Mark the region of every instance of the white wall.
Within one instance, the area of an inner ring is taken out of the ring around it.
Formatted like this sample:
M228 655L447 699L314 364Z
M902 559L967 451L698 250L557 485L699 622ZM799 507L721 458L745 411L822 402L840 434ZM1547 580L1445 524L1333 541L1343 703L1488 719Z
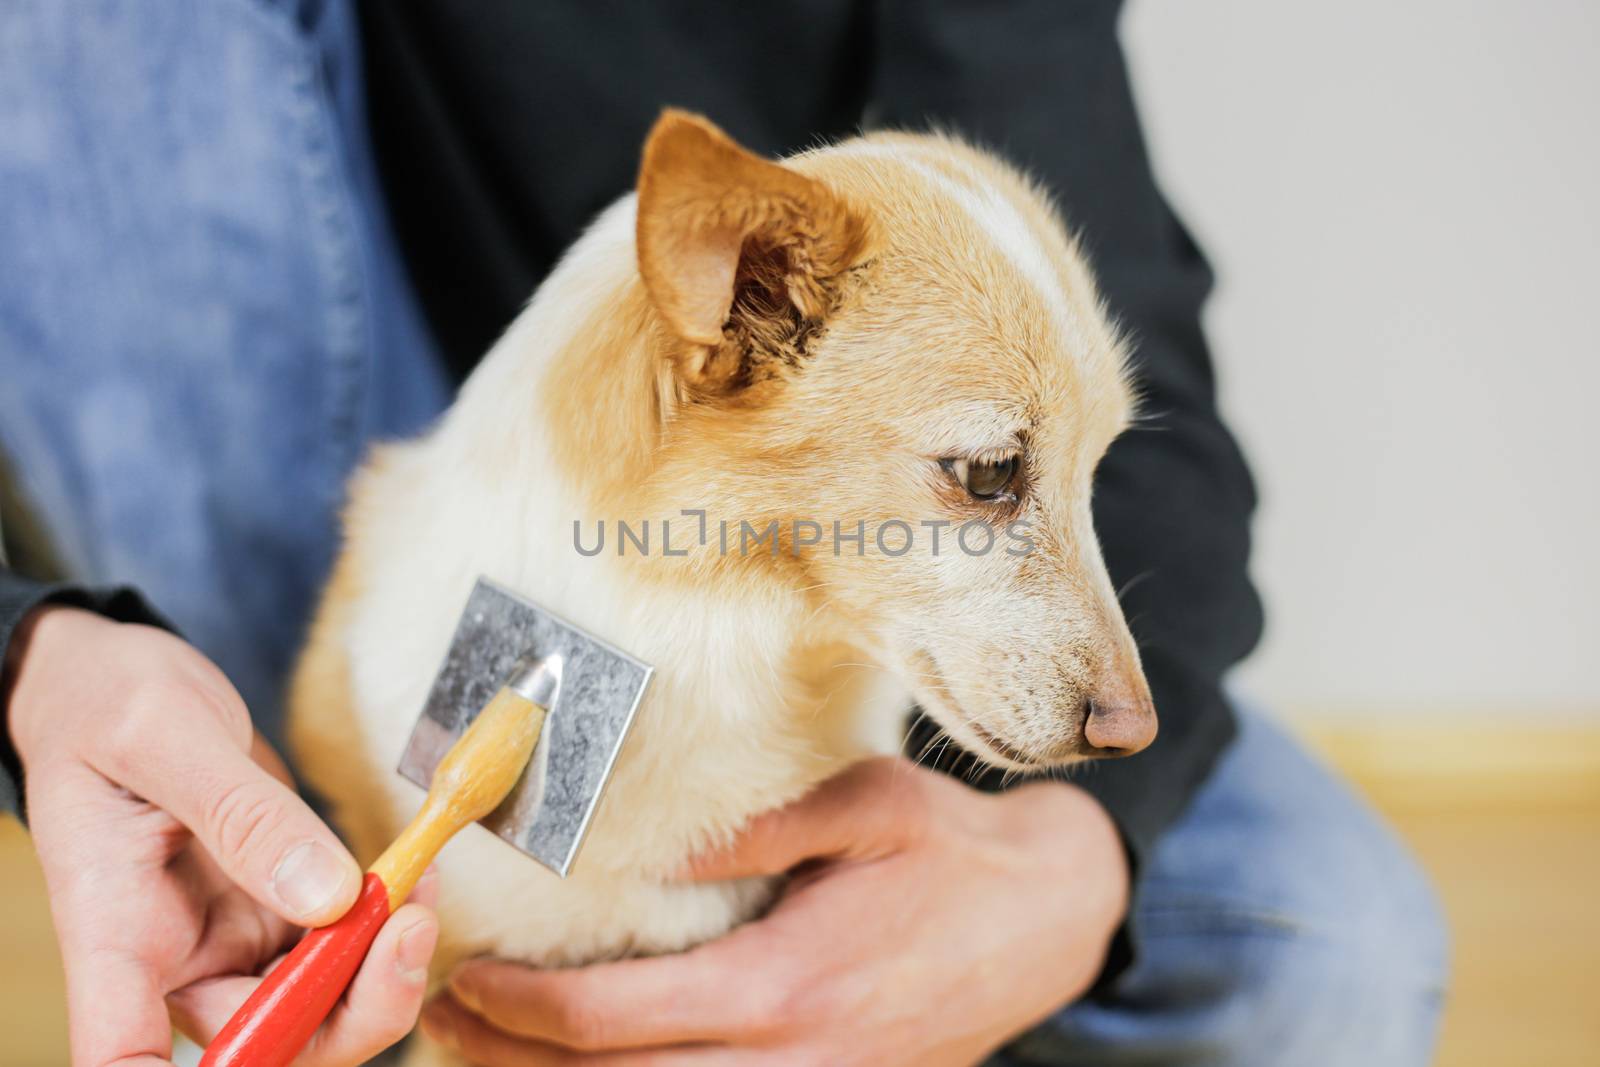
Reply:
M1218 356L1225 408L1251 458L1263 488L1255 571L1269 602L1269 637L1241 675L1251 689L1292 712L1482 710L1510 716L1568 712L1600 716L1600 241L1600 4L1592 0L1134 0L1122 27L1162 184L1216 265L1221 280L1206 321Z

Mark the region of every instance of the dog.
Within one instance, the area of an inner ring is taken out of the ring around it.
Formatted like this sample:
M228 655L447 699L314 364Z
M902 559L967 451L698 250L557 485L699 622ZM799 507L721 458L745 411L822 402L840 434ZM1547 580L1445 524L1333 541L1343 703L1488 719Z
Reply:
M487 575L658 667L573 874L564 881L484 834L462 834L440 857L438 974L474 953L555 966L681 950L725 933L769 904L771 880L689 885L673 877L693 853L727 843L750 816L788 803L860 758L896 750L913 701L959 745L995 767L1027 773L1144 747L1155 733L1152 700L1091 526L1090 493L1095 464L1135 414L1124 345L1100 301L1088 266L1042 192L998 159L945 134L874 133L772 162L747 151L702 117L668 110L647 137L636 192L608 208L570 250L425 437L378 448L350 484L345 543L291 686L291 742L308 782L324 795L358 858L369 863L420 805L421 792L393 772L473 580ZM599 522L657 517L689 548L649 554L627 539L593 551ZM729 522L746 543L724 545Z

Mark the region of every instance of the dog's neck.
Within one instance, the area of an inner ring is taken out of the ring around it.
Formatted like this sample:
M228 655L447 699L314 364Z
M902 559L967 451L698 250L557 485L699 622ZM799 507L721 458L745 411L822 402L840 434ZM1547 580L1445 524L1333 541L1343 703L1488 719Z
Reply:
M640 654L660 640L649 632L651 603L670 599L679 619L780 620L747 632L744 655L770 664L805 638L790 621L801 616L800 594L770 568L723 565L719 553L694 553L687 561L663 551L660 522L676 520L673 539L680 547L697 522L682 512L705 504L699 500L663 499L654 480L665 424L677 402L671 373L652 347L657 324L634 266L634 197L628 196L604 213L567 254L471 377L429 445L448 453L451 476L472 477L504 521L484 536L523 538L523 551L498 553L518 574L492 576L584 624L591 617L599 634ZM619 539L622 522L637 530L650 523L653 535L649 551ZM593 550L603 528L604 548Z

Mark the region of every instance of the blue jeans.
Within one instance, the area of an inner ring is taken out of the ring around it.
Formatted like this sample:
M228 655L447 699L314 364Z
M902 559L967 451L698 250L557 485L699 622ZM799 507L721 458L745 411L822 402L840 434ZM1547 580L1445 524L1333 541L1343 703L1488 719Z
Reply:
M0 10L0 442L78 578L135 582L236 681L270 736L277 721L280 682L337 544L336 514L345 478L370 440L416 432L446 404L449 394L391 236L365 142L359 56L350 7L335 0L170 0L160 5L98 0L12 0ZM1154 857L1138 888L1138 962L1106 994L1067 1010L1010 1048L1000 1063L1411 1067L1428 1061L1443 980L1444 947L1437 908L1412 862L1366 809L1268 722L1246 714L1241 737Z
M1419 1067L1431 1061L1447 974L1447 937L1434 893L1406 850L1363 802L1270 720L1247 711L1240 714L1240 733L1184 816L1162 839L1136 892L1137 961L1107 992L1059 1013L994 1061L994 1067L1045 1064L1265 1067Z

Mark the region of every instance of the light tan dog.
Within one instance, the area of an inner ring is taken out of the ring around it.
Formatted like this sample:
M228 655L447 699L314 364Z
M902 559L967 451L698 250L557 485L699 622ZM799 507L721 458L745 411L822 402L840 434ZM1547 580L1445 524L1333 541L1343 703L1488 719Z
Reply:
M668 112L647 141L637 193L609 208L566 257L471 378L441 424L421 440L381 448L353 482L346 545L293 687L292 734L300 762L364 862L371 859L417 807L422 793L393 772L474 578L485 574L656 665L658 670L572 877L564 881L482 833L466 832L441 856L441 966L478 951L550 966L679 949L721 934L764 906L768 884L681 884L670 877L694 851L726 841L751 815L784 804L865 754L894 748L913 698L960 744L997 766L1026 770L1142 748L1155 733L1150 697L1095 539L1089 507L1092 471L1132 413L1122 351L1084 263L1041 193L997 160L947 137L875 134L772 163L745 152L703 119ZM655 523L653 551L620 534ZM591 555L602 522L618 536Z

